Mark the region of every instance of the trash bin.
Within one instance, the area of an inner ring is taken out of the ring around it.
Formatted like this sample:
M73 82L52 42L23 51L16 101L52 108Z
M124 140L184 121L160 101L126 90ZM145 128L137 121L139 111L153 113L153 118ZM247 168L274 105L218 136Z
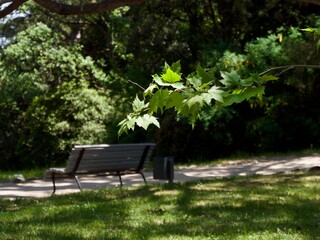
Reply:
M172 157L165 157L156 156L153 160L153 175L154 179L164 180L168 180L170 184L171 182L172 184L174 177L174 158Z

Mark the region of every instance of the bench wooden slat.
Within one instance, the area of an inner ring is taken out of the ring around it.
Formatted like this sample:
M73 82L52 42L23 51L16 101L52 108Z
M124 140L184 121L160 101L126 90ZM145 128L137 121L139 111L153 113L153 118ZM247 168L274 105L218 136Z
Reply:
M116 164L111 164L107 166L105 165L98 168L93 166L88 166L84 168L80 168L77 172L77 174L86 173L107 172L112 173L114 173L121 172L126 170L129 171L134 171L136 168L137 167L131 164L125 164L120 167Z
M124 166L124 165L128 165L137 168L138 165L140 161L133 161L127 160L124 160L120 161L116 161L118 162L112 161L108 161L104 162L100 161L95 161L85 162L80 164L77 170L78 171L81 169L90 168L94 168L94 167L98 169L101 168L108 168L108 166L113 165L118 166L118 168L120 168Z
M89 153L85 153L83 157L82 156L82 160L98 159L105 158L103 159L109 158L113 159L126 158L132 158L130 159L137 158L141 158L143 151L138 151L140 152L132 152L132 154L128 153L124 154L123 153L119 153L101 152L100 154L96 153L93 154Z

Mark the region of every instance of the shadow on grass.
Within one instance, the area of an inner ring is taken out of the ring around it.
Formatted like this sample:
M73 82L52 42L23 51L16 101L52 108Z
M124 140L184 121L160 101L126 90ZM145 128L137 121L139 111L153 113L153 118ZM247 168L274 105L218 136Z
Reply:
M319 239L320 233L320 198L319 177L315 175L308 175L300 173L294 173L289 175L277 175L266 177L244 177L207 181L155 186L144 186L137 188L109 189L94 191L86 191L81 193L38 200L24 200L20 199L13 202L0 201L0 239L167 239L171 238L228 239L252 236L258 239L313 239ZM17 208L9 208L13 203ZM24 234L18 235L23 230Z

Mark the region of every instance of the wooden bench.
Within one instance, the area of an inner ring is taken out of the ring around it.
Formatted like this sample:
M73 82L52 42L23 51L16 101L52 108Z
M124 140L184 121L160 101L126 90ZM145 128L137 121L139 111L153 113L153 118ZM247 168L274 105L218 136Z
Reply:
M74 145L71 151L65 168L49 168L45 173L45 177L49 177L52 179L53 187L53 194L55 193L56 189L55 181L57 177L71 177L75 179L79 189L82 190L82 188L77 175L88 174L93 174L104 173L108 175L116 175L119 177L120 185L123 186L121 175L130 174L140 174L146 184L145 177L143 173L144 164L151 156L155 144L151 143L137 143L135 144L109 144L87 145Z

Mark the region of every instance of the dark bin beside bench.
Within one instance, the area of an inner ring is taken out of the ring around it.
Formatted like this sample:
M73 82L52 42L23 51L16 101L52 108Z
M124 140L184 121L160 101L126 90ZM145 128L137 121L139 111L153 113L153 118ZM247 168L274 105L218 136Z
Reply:
M170 184L171 182L172 184L174 177L174 158L172 157L165 157L155 156L153 159L153 178L155 179L164 180L168 180Z

